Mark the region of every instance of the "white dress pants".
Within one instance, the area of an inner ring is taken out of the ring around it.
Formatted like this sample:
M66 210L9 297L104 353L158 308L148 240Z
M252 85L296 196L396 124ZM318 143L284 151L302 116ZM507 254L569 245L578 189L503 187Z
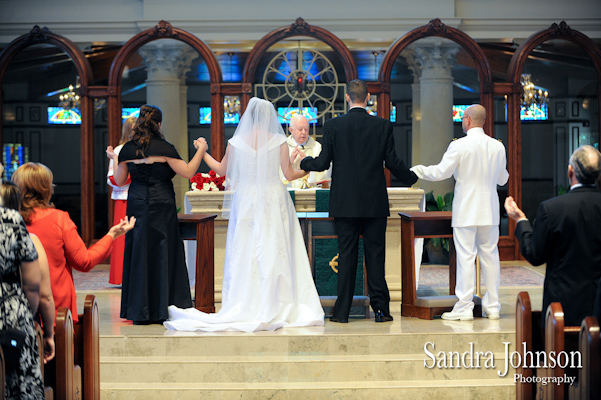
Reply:
M482 308L484 313L500 313L499 295L500 277L500 259L497 245L499 238L499 225L493 226L453 227L453 235L457 261L457 278L455 291L458 301L455 305L453 311L458 312L474 308L473 298L475 283L475 257L478 256L480 260L483 281L486 286L487 290L482 299Z

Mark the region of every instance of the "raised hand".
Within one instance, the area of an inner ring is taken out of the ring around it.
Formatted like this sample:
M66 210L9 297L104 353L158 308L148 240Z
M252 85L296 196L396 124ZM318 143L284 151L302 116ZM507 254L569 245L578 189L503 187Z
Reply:
M129 218L129 220L127 216L117 224L110 228L108 234L111 235L114 239L124 234L133 228L137 219L133 216Z
M108 158L111 159L115 156L114 149L112 146L108 146L106 152Z
M517 221L520 219L526 218L526 217L522 210L518 207L516 202L515 201L512 196L508 196L505 200L504 206L509 217Z

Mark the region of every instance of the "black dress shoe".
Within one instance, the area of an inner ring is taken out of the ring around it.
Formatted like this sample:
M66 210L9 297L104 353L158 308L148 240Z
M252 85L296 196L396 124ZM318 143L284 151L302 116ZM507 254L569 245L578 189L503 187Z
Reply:
M331 322L344 323L348 323L348 318L339 318L332 316L330 319Z
M381 310L377 310L375 314L375 322L388 322L393 321L393 317L390 315L384 315L382 311Z
M133 325L148 325L152 323L151 321L145 320L134 320L133 323Z

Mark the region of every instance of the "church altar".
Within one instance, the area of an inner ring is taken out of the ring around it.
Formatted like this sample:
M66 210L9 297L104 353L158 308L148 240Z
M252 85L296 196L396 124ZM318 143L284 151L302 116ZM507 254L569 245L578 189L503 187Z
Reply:
M398 212L417 212L421 210L425 190L414 188L402 188L388 187L388 193L390 208L390 215L388 219L386 235L386 277L392 301L401 301L401 219ZM221 302L221 289L222 283L228 220L221 217L224 192L220 191L195 191L186 192L185 212L197 214L219 214L214 223L215 261L215 302ZM327 189L314 189L299 189L290 191L297 211L302 213L324 211L323 199L330 193L324 193ZM187 242L186 247L188 261L195 260L195 243ZM194 262L188 262L191 284L195 283L195 275Z

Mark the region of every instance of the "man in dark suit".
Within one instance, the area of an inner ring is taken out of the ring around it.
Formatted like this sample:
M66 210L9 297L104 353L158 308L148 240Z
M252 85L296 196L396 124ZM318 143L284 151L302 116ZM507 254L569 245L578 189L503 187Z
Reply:
M585 145L576 149L570 158L567 172L571 187L567 194L545 201L538 207L534 227L530 224L524 213L520 210L512 197L506 198L505 205L508 216L517 221L515 234L519 242L522 255L532 264L536 266L547 263L543 297L543 313L552 302L561 302L564 313L566 325L579 325L585 317L593 314L598 281L601 277L601 193L595 185L599 180L601 168L601 155L598 150L591 146Z
M417 177L396 154L393 135L393 127L389 120L369 115L365 108L369 97L367 86L364 81L354 80L347 84L346 100L349 104L349 112L342 116L326 121L323 127L322 151L317 158L307 157L302 160L300 168L306 171L322 171L328 169L332 162L332 181L330 191L329 214L334 218L339 250L337 288L337 299L331 321L344 323L348 321L353 296L358 257L359 236L363 234L367 279L371 306L375 313L376 322L392 321L389 309L390 296L385 278L385 236L389 206L384 169L384 165L404 184L411 185L417 181ZM298 152L302 159L303 154Z

